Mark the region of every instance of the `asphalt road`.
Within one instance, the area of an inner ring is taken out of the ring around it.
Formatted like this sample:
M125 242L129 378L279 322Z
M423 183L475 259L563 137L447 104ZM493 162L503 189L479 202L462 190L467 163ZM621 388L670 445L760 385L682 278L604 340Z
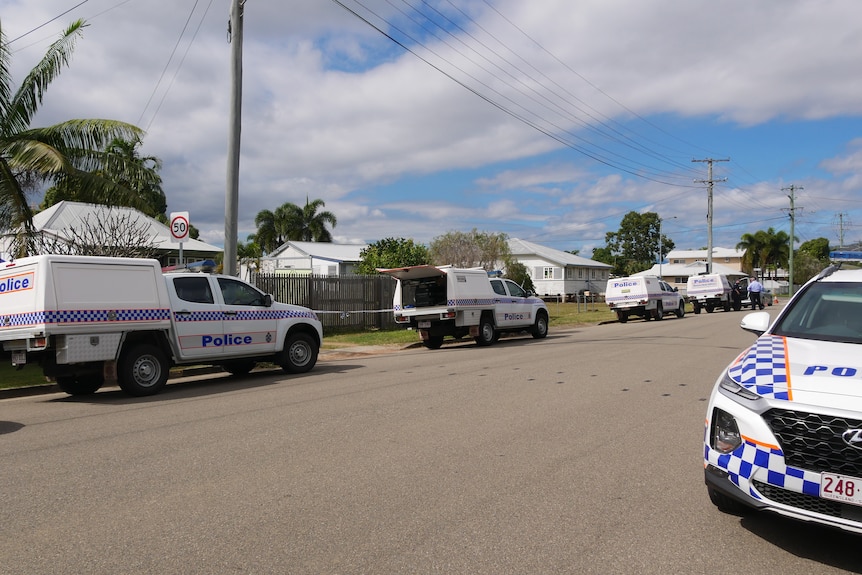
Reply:
M682 573L823 574L860 572L859 537L767 515L737 516L722 514L710 504L703 486L701 448L706 403L716 375L755 337L737 328L743 312L717 312L649 322L637 321L552 333L546 340L505 339L487 349L468 344L410 350L370 357L324 360L310 374L290 377L271 371L238 378L219 376L174 382L159 396L137 400L107 389L85 399L53 394L0 400L0 573L7 574L255 574L429 574Z

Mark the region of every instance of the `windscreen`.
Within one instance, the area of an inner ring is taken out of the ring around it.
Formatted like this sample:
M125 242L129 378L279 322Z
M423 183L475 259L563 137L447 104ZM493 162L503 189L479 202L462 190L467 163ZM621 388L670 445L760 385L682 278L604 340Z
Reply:
M792 303L792 307L774 328L773 334L778 335L806 339L841 342L862 343L862 284L846 282L817 282L809 285L801 295Z

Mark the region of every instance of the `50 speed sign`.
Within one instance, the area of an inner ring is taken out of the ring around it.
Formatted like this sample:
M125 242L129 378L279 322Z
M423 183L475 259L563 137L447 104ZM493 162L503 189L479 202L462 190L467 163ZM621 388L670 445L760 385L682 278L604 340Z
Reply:
M189 236L189 230L190 226L189 221L189 216L188 212L172 212L170 218L170 225L171 241L181 243L187 241Z

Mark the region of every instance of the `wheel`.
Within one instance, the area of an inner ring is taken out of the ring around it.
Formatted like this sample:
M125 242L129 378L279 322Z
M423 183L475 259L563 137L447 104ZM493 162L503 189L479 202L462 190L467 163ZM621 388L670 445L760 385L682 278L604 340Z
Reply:
M624 311L617 311L617 318L620 323L626 323L628 319L628 313Z
M659 302L654 312L653 317L654 317L656 321L660 321L663 319L664 315L663 309L663 305Z
M318 346L310 335L303 333L296 333L287 337L284 347L280 354L279 363L285 373L304 373L310 371L316 363L319 350Z
M681 318L684 317L685 313L685 303L681 301L678 306L677 310L675 312L677 318Z
M707 305L706 304L705 309L707 313L711 313L714 311L714 307L711 305Z
M121 356L118 368L118 383L122 390L133 396L146 396L158 393L166 384L169 373L168 361L163 351L155 345L147 344L137 344L132 347Z
M694 314L698 315L701 311L701 307L699 304L695 303L693 305L693 310Z
M711 487L707 487L709 497L711 502L722 512L737 515L745 514L748 510L746 506L733 499Z
M543 312L538 312L536 319L531 331L532 337L538 339L545 338L548 333L548 319L547 315Z
M252 360L235 360L222 364L222 368L229 373L236 376L248 374L256 366L256 362Z
M479 335L474 338L476 342L479 346L486 346L490 345L494 342L495 330L492 319L488 313L483 313L480 322L479 331Z
M643 317L644 321L649 321L653 319L653 315L651 311L649 310L644 310L642 317Z
M100 374L96 375L77 376L69 376L57 377L56 382L59 388L64 392L72 396L83 395L87 395L95 393L104 384L104 377Z
M724 302L723 305L723 309L725 312L729 312L731 310L731 306L730 302Z
M442 346L443 340L443 336L434 336L430 337L422 342L425 347L429 349L438 349Z

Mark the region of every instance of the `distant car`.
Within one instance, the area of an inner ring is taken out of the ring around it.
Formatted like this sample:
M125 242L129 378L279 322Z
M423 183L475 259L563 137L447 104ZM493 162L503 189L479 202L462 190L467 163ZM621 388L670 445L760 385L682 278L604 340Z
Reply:
M715 384L707 410L704 437L704 473L709 498L720 510L737 513L754 508L862 534L862 270L837 270L833 266L805 284L787 304L770 327L770 313L759 311L745 315L740 326L760 337L722 372Z

